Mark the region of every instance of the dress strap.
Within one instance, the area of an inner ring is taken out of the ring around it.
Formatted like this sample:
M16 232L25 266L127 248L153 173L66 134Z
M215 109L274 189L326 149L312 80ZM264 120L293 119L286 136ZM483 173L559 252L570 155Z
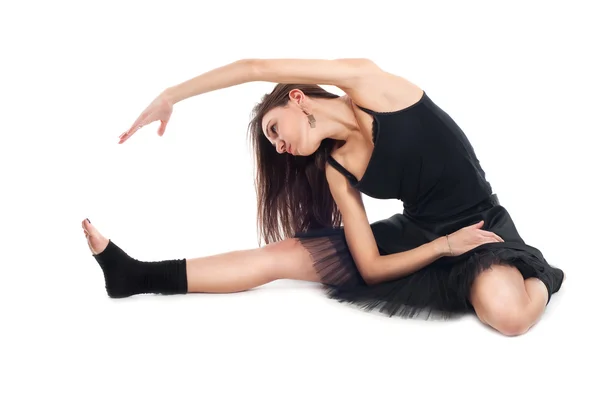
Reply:
M374 114L378 112L376 112L370 109L364 107L360 105L355 103L356 106L360 109L369 114L374 115Z
M327 159L329 163L347 178L355 183L357 182L357 180L354 175L353 175L338 162L329 154Z

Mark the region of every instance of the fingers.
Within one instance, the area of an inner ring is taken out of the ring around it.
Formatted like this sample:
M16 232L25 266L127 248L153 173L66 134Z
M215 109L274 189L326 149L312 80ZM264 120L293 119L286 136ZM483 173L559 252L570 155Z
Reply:
M504 242L504 241L501 237L494 233L490 231L483 231L482 229L481 234L486 237L493 239L499 242Z
M162 136L164 133L166 128L167 122L168 121L163 121L161 120L160 126L157 132L159 136Z
M119 136L120 142L123 142L131 136L130 131L132 130L130 129Z
M497 235L493 234L487 235L481 235L480 238L483 242L488 243L492 243L503 242L503 240L499 237Z
M140 128L139 127L132 131L132 130L127 131L119 136L119 141L118 143L120 144L124 142L132 135L134 134L132 133L136 131Z
M149 114L148 110L145 111L140 114L140 115L132 125L132 126L128 131L127 133L132 134L136 131L148 123Z
M483 226L484 222L483 220L482 220L477 223L469 226L466 228L481 228Z
M149 114L147 112L143 112L136 120L132 125L129 130L128 130L119 136L119 144L125 141L137 131L148 123L148 118Z
M135 133L135 132L141 128L146 124L146 120L141 120L141 121L134 123L130 129L123 134L124 137L125 135L130 136Z
M119 136L119 144L125 141L138 130L143 126L136 126L131 128L130 129Z
M119 144L125 141L134 134L134 133L145 125L145 124L143 120L142 122L138 124L134 124L130 129L119 136Z
M492 239L494 241L500 242L504 242L504 241L501 237L494 233L490 231L482 230L480 230L480 232L484 237ZM483 227L484 223L484 220L482 220L477 223L469 226L467 228L475 229L479 229Z

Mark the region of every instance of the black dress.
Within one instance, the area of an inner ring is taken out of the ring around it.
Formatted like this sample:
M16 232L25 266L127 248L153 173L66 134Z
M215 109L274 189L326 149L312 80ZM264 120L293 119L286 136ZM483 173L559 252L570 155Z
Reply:
M357 269L345 239L343 227L315 229L298 232L294 235L310 253L328 296L339 301L355 304L367 310L377 309L391 316L413 317L425 310L427 314L448 317L454 314L472 312L473 308L468 298L471 285L478 273L494 264L507 264L515 266L525 278L536 277L543 281L551 295L559 290L563 279L563 271L548 264L538 248L527 245L520 236L507 210L499 203L467 137L455 121L423 92L422 98L409 107L393 112L376 112L363 107L358 107L373 116L373 131L374 149L363 178L359 181L332 157L328 156L328 162L348 178L352 186L370 197L382 199L400 199L403 203L403 212L370 224L381 255L409 250L484 219L483 229L493 231L505 241L485 244L458 256L446 256L407 276L373 285L367 285Z

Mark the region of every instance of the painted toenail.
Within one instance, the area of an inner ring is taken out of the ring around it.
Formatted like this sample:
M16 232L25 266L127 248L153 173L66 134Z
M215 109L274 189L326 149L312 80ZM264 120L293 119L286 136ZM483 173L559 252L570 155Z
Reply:
M86 220L89 221L87 222L91 224L91 222L87 217Z

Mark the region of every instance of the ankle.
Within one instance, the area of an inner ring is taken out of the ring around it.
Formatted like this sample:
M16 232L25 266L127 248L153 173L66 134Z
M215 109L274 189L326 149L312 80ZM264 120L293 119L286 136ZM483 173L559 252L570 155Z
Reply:
M187 278L186 259L180 259L149 262L140 261L131 257L110 240L105 250L99 254L93 256L99 264L104 274L106 291L111 298L122 298L141 293L180 294L187 293Z

